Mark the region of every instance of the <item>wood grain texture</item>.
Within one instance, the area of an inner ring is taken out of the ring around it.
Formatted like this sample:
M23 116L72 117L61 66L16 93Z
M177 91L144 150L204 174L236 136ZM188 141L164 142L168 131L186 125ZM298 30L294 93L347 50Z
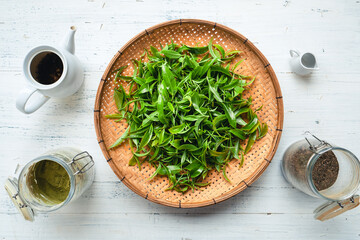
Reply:
M309 130L328 141L349 149L360 157L358 138L360 131L360 80L360 29L360 2L356 0L283 1L279 0L238 1L182 0L176 1L166 0L74 1L64 0L60 2L44 1L7 1L0 1L0 153L0 183L13 173L17 163L24 164L46 150L64 145L76 145L89 151L95 159L97 173L94 185L78 201L58 212L38 215L34 223L25 223L13 207L3 188L0 191L0 239L143 239L296 239L358 239L360 232L357 224L360 219L358 208L327 222L321 223L313 220L312 211L324 201L311 198L292 188L281 176L280 160L287 146L299 139L304 131ZM250 187L230 200L208 207L197 209L174 209L149 202L133 193L119 181L104 159L98 146L93 124L93 107L99 81L108 63L116 51L134 35L155 24L168 20L194 17L220 23L240 32L250 39L269 61L279 80L284 98L285 119L283 135L277 152L265 173ZM15 109L16 94L24 83L21 71L23 57L30 48L45 43L58 43L70 25L77 25L76 42L76 54L83 63L85 70L85 83L78 93L67 99L52 99L34 114L26 116ZM288 51L292 48L314 52L321 69L307 78L298 77L290 71Z

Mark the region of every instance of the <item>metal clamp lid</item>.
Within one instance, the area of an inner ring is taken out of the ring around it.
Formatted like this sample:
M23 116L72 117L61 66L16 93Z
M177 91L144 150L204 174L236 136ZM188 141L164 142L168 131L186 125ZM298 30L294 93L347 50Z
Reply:
M316 145L311 143L307 137L305 137L305 140L308 142L310 150L314 152L314 153L318 153L318 151L323 149L327 147L332 147L329 143L325 141L320 139L311 133L312 132L306 131L305 134L307 134L311 136L318 141L319 141L319 144Z
M321 221L325 221L329 219L333 218L343 213L356 207L360 204L359 201L359 195L355 195L351 197L351 198L340 201L334 202L331 201L324 204L315 209L314 212L315 213L314 218Z
M76 162L83 159L89 158L89 160L83 167L79 169L78 167L77 171L73 174L76 175L80 173L84 173L90 169L94 166L94 162L92 156L86 151L84 151L74 156L71 162L68 163L70 166Z
M17 179L13 178L8 178L5 183L5 190L6 190L15 206L23 216L25 219L26 220L30 221L34 221L34 212L31 207L28 206L23 200L19 194L19 191L17 183Z

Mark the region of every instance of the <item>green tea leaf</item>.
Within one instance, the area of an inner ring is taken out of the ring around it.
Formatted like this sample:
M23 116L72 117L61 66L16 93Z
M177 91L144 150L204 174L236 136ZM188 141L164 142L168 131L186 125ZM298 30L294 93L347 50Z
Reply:
M161 53L162 53L168 58L173 59L177 59L181 57L181 54L175 51L171 50L162 50Z
M128 165L131 166L135 166L137 164L138 160L136 156L135 155L133 156L132 157L129 161Z
M180 124L182 125L175 126L170 128L169 131L170 133L175 134L179 134L183 132L186 126L185 124Z
M232 71L234 72L239 65L245 60L243 59L239 61L233 66Z
M123 107L124 101L125 96L124 98L125 93L124 91L120 91L116 89L114 91L114 97L115 103L119 111L121 111Z
M204 117L204 116L200 118L196 121L195 126L195 130L198 135L199 132L199 127L202 121L208 117Z
M232 76L229 70L226 69L221 66L211 66L211 70L215 72L219 72L224 74L230 77L232 77Z
M234 72L244 59L236 63L231 62L241 52L237 50L225 51L222 45L209 43L205 47L178 45L172 40L170 44L163 46L159 42L160 50L152 46L138 59L132 60L134 70L131 76L122 75L126 66L121 67L115 71L116 88L114 92L114 100L118 110L112 114L105 115L108 119L114 119L115 123L125 120L130 125L122 135L111 147L119 146L128 138L130 149L133 155L128 164L133 166L137 165L140 169L143 162L147 162L156 168L149 180L159 175L166 176L170 185L166 190L173 190L183 193L191 189L194 191L209 184L203 181L211 170L221 171L225 180L230 181L226 173L228 164L235 158L239 161L240 168L245 160L244 154L249 152L256 140L264 137L268 130L267 124L259 121L257 113L261 108L253 109L253 98L243 98L243 93L254 83L255 77L245 76ZM243 141L247 144L244 150L241 145ZM123 86L127 86L128 92L124 90ZM119 79L127 81L119 83Z
M179 166L175 165L169 165L168 167L167 165L168 171L172 174L176 174L178 173L182 170Z
M225 52L222 46L221 46L217 44L212 45L217 48L217 49L220 53L221 54L221 58L224 58L225 56Z
M149 143L152 137L153 131L153 125L150 125L149 130L146 132L141 141L138 149L141 150Z
M154 56L160 58L158 57L162 57L161 56L159 52L158 49L154 48L156 47L150 46L150 49L153 55Z
M179 150L185 150L194 151L198 150L198 147L195 146L191 144L185 144L181 145L178 149Z
M241 128L242 131L249 131L258 123L258 119L257 118L253 118L248 124Z
M267 134L268 130L268 126L265 122L264 124L262 124L260 129L258 138L256 139L259 139L263 137Z
M120 75L123 71L125 69L129 66L126 65L124 66L123 66L111 72L112 73L118 72L116 73Z
M117 139L117 141L115 141L113 145L110 146L110 150L112 148L114 148L120 145L126 138L129 133L130 129L130 127L128 127L125 131L120 138Z
M155 172L152 174L148 180L150 180L154 178L160 171L162 167L162 166L163 165L159 164Z
M109 115L105 115L106 118L111 119L123 119L124 118L124 114L111 114Z
M191 178L195 178L199 176L204 170L204 166L198 161L195 161L193 162L186 167L185 169L189 171L190 175Z
M213 50L213 46L212 43L213 39L211 39L208 45L209 52L210 54L214 59L218 59L218 55L217 57Z
M161 92L161 88L162 89L164 88L162 84L160 84L159 87L159 93L158 95L156 107L157 107L158 115L160 122L164 124L167 124L167 119L165 118L164 109L164 100L163 96Z
M133 154L137 157L144 157L149 155L150 153L150 151L146 151L148 152L139 153L141 152L133 152Z
M224 155L226 152L219 152L209 149L209 152L211 156L215 156L216 157Z
M208 50L208 46L200 47L189 47L187 46L189 52L194 54L196 55L200 55L206 53Z
M209 82L209 88L210 92L214 95L214 97L217 101L222 103L223 101L220 96L216 88L212 86L211 85Z
M222 104L223 108L225 112L225 114L230 124L233 128L236 128L236 117L234 113L228 105L224 104Z
M195 121L199 120L199 118L203 117L200 115L188 115L181 118L186 121Z
M244 153L247 154L251 149L256 139L256 132L255 132L251 134L249 138L246 146L245 151Z
M205 187L203 186L207 186L211 183L209 182L207 183L195 183L196 186Z
M246 138L246 134L242 131L244 130L236 129L232 129L228 131L231 133L235 136L243 140L247 139Z
M226 169L227 168L223 167L223 175L226 180L226 181L230 182L230 181L227 176L226 173Z
M167 104L170 110L174 113L175 113L175 109L173 105L171 104L173 103L168 102Z
M163 65L162 68L162 76L165 82L167 88L168 87L169 89L171 94L174 95L176 94L177 90L176 82L174 74L171 71L167 65Z
M232 50L234 51L230 51L225 54L225 56L229 56L238 54L242 52L243 51L236 50Z
M216 129L216 125L220 122L228 118L227 117L224 113L224 115L220 115L214 118L212 122L213 128L215 131Z
M234 150L233 151L234 158L239 159L239 155L240 145L239 146L240 142L238 139L236 142L235 140L235 143L233 147Z

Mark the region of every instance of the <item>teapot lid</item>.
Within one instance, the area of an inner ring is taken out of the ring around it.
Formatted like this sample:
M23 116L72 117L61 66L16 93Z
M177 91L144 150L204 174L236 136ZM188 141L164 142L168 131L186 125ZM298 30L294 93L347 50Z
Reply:
M15 206L23 216L25 219L26 220L30 221L34 221L34 212L31 207L28 206L24 201L19 194L19 191L16 178L8 178L5 183L5 190L6 190Z

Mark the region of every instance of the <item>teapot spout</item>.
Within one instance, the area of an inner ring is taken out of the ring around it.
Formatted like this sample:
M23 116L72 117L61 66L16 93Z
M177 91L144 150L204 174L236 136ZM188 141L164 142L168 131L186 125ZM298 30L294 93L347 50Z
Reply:
M77 30L75 26L71 26L69 31L65 37L62 43L62 47L66 50L72 54L76 53L75 52L75 44L74 37L76 30Z

